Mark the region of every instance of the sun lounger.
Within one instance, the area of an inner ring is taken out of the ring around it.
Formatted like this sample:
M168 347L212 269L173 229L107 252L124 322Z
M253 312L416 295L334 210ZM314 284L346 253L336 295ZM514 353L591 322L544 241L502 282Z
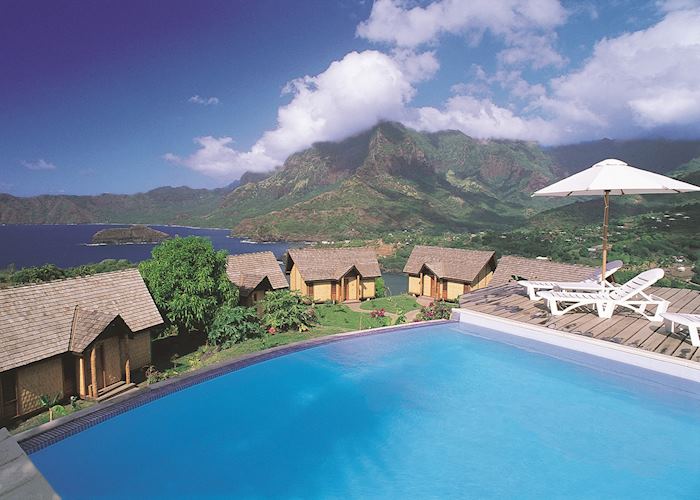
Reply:
M652 285L664 276L663 269L653 269L641 273L621 286L590 293L565 291L544 291L537 293L540 297L546 300L552 314L556 316L562 315L572 310L585 306L595 306L600 318L611 318L616 307L622 307L630 309L635 312L654 322L662 321L661 315L666 312L669 302L653 295L645 293L644 290ZM655 315L650 315L645 309L649 306L656 306ZM559 305L563 305L564 309L559 309Z
M606 280L623 266L623 261L617 260L608 263L606 267L605 281L601 283L601 268L583 280L578 282L533 281L525 280L516 281L520 285L526 287L528 295L531 300L541 300L537 292L543 290L555 290L578 291L590 292L601 291L608 287L613 287L614 285Z
M688 330L692 345L695 346L700 347L700 338L698 334L698 329L700 326L700 314L678 313L668 313L666 312L661 314L668 332L674 332L676 325L680 325L685 326Z

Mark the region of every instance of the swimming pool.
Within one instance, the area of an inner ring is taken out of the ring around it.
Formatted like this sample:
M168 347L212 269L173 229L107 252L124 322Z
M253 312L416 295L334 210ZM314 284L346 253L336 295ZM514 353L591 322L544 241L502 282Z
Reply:
M180 391L117 416L32 454L31 459L63 498L104 496L121 497L194 497L215 496L325 498L330 497L381 498L430 497L557 497L580 498L623 497L696 497L700 487L698 452L700 445L700 401L691 394L569 362L474 335L475 327L449 323L342 340L262 362Z

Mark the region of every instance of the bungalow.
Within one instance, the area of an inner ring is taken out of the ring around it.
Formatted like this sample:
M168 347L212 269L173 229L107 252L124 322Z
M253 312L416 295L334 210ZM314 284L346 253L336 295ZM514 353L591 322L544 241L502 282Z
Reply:
M336 248L326 249L308 248L306 249L290 249L287 254L286 265L286 271L290 276L290 289L299 291L303 295L310 297L314 302L360 300L375 297L375 281L381 274L375 251L369 248Z
M408 292L414 295L428 296L440 300L454 300L464 293L485 287L489 282L496 266L495 261L495 253L491 251L479 251L429 246L415 246L404 268L403 272L408 274Z
M535 281L580 281L587 278L594 272L595 268L587 266L554 262L547 259L529 258L508 255L502 257L498 260L497 267L489 286L494 287L516 282L514 277Z
M106 397L131 387L132 372L151 364L151 330L162 324L163 320L137 269L119 271L0 290L0 405L0 421L6 422L16 417L30 414L43 406L40 401L41 395L97 399Z
M250 253L227 256L227 266L226 270L229 280L238 287L240 295L240 301L242 305L253 306L264 298L267 291L289 288L286 278L274 254L269 251Z

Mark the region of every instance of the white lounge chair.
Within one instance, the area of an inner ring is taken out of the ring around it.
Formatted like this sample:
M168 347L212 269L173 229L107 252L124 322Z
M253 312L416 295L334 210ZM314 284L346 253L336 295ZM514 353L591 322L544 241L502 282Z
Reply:
M600 291L608 287L613 287L614 285L606 280L623 266L623 261L617 260L608 263L606 267L605 281L601 284L601 270L600 268L582 281L574 282L537 281L521 280L516 282L520 285L526 287L528 295L531 300L541 300L537 292L543 290L556 290L579 291L591 292Z
M684 325L687 329L693 346L700 347L700 338L698 334L698 328L700 328L700 314L678 313L671 313L665 312L661 314L668 332L674 332L676 325Z
M652 285L664 276L663 269L653 269L641 273L621 286L591 293L563 291L547 291L539 292L539 296L546 300L552 314L556 316L562 315L572 310L583 306L592 305L596 307L599 318L611 318L616 307L625 307L637 313L654 322L662 321L661 314L666 312L669 302L658 297L645 293L644 290ZM655 315L650 315L646 310L647 306L656 306ZM564 309L559 309L558 304L564 305Z

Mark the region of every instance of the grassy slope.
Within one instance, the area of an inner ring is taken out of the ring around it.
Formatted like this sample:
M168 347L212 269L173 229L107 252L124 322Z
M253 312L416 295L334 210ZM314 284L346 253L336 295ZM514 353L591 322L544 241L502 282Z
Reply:
M412 295L403 294L403 295L392 296L368 300L361 304L361 309L370 310L384 309L385 311L397 314L401 312L405 313L412 310L420 309L420 306Z
M379 327L388 325L388 318L370 318L368 314L350 310L347 306L339 304L323 304L315 306L319 322L306 332L285 332L272 335L267 335L262 339L252 339L241 342L227 349L205 352L195 351L196 347L190 348L189 352L167 357L172 360L172 374L182 373L225 360L277 346L328 335L350 331ZM154 346L155 351L159 349Z

